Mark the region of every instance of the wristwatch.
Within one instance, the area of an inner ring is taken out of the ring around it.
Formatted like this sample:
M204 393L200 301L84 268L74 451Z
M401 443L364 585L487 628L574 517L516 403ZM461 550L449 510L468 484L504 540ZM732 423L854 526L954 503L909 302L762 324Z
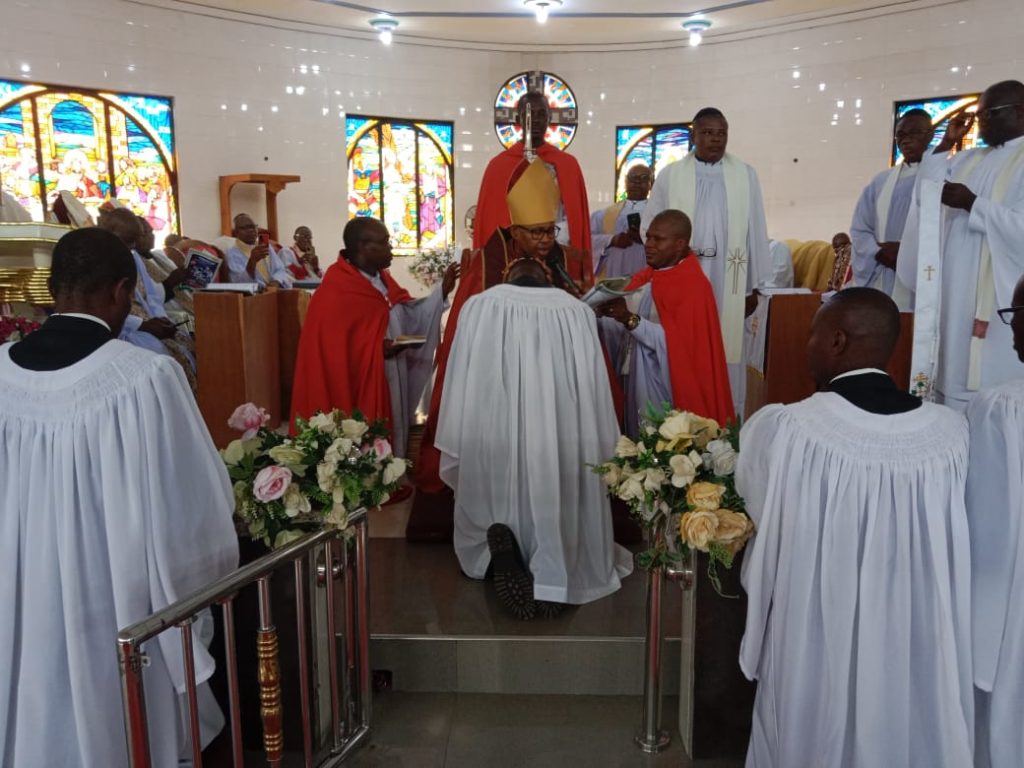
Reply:
M635 330L641 321L641 317L637 314L632 314L627 320L624 325L627 330L631 331Z

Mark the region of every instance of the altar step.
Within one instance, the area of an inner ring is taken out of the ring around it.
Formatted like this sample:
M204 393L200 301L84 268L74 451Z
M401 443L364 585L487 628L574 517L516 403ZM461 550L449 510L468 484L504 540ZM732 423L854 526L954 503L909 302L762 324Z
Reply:
M378 678L396 691L481 694L637 696L642 693L645 648L646 574L638 571L628 577L616 594L587 605L567 609L557 618L518 621L501 609L491 584L470 580L461 574L450 544L410 544L401 539L370 539L371 596L371 661ZM665 631L663 689L666 695L678 694L681 613L679 588L666 584L663 617Z

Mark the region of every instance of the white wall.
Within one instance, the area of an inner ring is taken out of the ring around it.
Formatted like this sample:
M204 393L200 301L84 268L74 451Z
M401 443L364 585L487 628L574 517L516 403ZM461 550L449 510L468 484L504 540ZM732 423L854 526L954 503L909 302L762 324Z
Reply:
M218 175L247 172L296 173L304 179L278 197L283 238L298 224L309 224L324 255L337 249L346 214L344 127L338 111L455 120L457 231L475 197L484 164L498 149L490 117L495 90L506 77L523 69L544 68L562 75L575 90L584 121L571 148L584 167L593 206L607 203L612 193L615 125L688 119L698 107L713 104L726 112L731 126L730 150L757 167L765 194L770 233L775 237L824 238L847 227L856 196L871 175L887 165L893 100L978 90L999 79L1024 77L1019 54L1023 41L1020 0L966 0L924 10L688 49L625 53L514 54L395 45L287 30L111 0L7 0L0 30L0 77L174 96L183 230L196 237L211 237L219 231ZM264 216L253 194L241 190L234 203ZM300 64L320 66L319 74L300 74ZM303 96L285 94L287 85L306 87ZM836 111L842 117L836 127L829 124Z

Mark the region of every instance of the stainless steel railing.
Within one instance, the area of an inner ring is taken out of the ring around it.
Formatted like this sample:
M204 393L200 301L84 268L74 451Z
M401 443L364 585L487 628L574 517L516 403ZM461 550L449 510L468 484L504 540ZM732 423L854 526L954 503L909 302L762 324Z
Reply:
M365 509L350 514L354 535L349 541L335 529L310 534L247 565L120 632L117 639L128 750L131 768L149 768L151 761L142 672L147 658L141 645L165 631L180 631L187 690L188 722L195 768L202 767L201 746L194 665L192 625L198 612L219 604L223 613L233 766L239 768L244 764L234 604L240 590L255 584L258 591L259 625L256 635L257 669L264 750L268 765L276 768L282 762L284 739L277 629L273 623L270 579L274 572L291 565L294 572L304 767L331 768L339 764L369 736L371 709L371 679L369 661L368 529ZM330 728L325 748L315 748L310 689L311 662L307 646L310 617L306 607L308 565L317 587L311 596L324 594L327 643L312 642L314 667L322 669L321 650L325 644L328 670ZM344 656L340 671L337 647L339 602L343 604ZM335 581L342 580L346 594L339 601Z

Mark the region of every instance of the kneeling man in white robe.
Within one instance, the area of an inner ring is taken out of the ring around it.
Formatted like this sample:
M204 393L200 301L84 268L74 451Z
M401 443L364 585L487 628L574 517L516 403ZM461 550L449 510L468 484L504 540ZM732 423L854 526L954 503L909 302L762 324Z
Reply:
M977 768L1018 768L1024 755L1024 731L1021 727L1021 714L1024 710L1024 365L1017 378L979 393L969 406L967 414L970 425L970 465L967 484L967 502L971 541L974 669L974 678L977 689ZM1000 319L1011 326L1017 357L1024 364L1024 277L1017 282L1010 307L997 310Z
M131 251L112 233L88 227L67 233L54 248L50 284L57 310L41 328L20 342L0 347L0 605L0 765L124 768L129 766L115 641L119 631L237 567L238 551L232 520L233 490L179 365L168 356L155 354L116 339L131 306L138 276ZM179 632L170 630L144 646L148 661L144 674L152 766L178 766L179 754L191 754L178 716L179 695L186 689ZM197 682L209 679L215 664L194 629ZM200 689L200 718L209 714L202 703L213 701Z
M899 314L894 302L880 290L851 287L835 295L816 313L808 346L809 363L820 391L795 405L767 405L752 416L741 431L736 484L758 529L743 563L742 581L750 599L739 661L746 677L758 680L747 768L874 768L878 767L963 768L972 764L973 722L970 634L969 545L964 497L968 455L967 425L962 416L943 406L922 402L897 388L884 371L899 334Z
M516 545L507 539L498 542L489 530L496 524L505 525L519 546L535 600L554 603L584 604L615 592L632 568L631 553L613 542L610 505L599 478L587 468L612 456L619 433L606 366L592 309L567 293L550 287L541 262L521 258L508 271L509 284L498 285L468 300L462 310L445 378L436 443L441 453L440 476L455 491L454 546L462 570L472 578L484 578L494 550ZM496 586L501 596L505 580L516 578L496 556L494 564ZM517 605L505 604L522 618L531 618L536 608L516 594Z

